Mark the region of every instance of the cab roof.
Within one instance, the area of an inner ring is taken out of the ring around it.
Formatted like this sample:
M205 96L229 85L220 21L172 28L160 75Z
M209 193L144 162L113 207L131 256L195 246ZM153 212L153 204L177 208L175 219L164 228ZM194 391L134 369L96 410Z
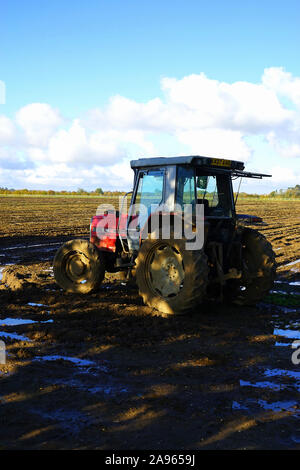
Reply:
M172 165L184 165L212 167L242 170L244 169L244 163L240 161L231 160L218 158L213 158L201 156L177 156L173 157L163 157L147 158L143 158L136 160L130 161L132 169L138 168L142 168L156 166L156 167Z
M188 165L197 167L201 167L205 170L212 170L219 172L229 173L233 176L240 177L255 178L270 177L271 175L243 171L244 169L244 163L241 161L231 160L219 158L214 158L202 156L177 156L173 157L165 157L141 158L130 162L132 170L145 169L151 167L160 167L174 165Z

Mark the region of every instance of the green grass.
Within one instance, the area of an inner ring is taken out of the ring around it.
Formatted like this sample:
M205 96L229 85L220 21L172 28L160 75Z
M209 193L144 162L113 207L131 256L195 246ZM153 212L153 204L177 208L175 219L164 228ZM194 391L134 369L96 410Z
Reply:
M98 195L90 194L92 195L86 194L82 195L78 194L46 194L31 194L21 193L15 194L16 193L7 194L0 194L0 198L3 197L7 198L14 197L20 197L25 198L23 197L48 198L88 198L109 199L107 198L117 199L121 196L122 197L123 195ZM300 198L275 197L261 196L257 197L253 197L241 197L237 199L237 204L243 202L248 203L258 201L265 202L263 201L270 202L279 202L283 201L296 202L300 202Z
M118 199L120 195L85 195L73 194L75 195L69 194L58 194L54 195L42 194L0 194L0 198L3 197L9 198L12 197L22 197L22 198L26 197L31 198L29 197L40 198L85 198L112 199Z
M279 305L283 306L300 307L300 295L289 294L271 293L273 294L268 294L264 299L264 301L272 304Z

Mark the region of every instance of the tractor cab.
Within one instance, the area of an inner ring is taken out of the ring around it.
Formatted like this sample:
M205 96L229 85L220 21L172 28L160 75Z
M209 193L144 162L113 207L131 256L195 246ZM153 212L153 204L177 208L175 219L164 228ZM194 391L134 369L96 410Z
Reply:
M227 218L235 217L235 207L232 186L232 178L241 177L261 178L268 175L244 172L244 162L213 158L196 156L166 157L140 159L131 161L131 166L135 173L134 188L132 200L132 204L144 204L150 208L151 204L164 205L171 211L185 204L204 204L206 217Z
M131 248L135 251L139 246L139 239L135 233L144 230L153 213L162 210L177 214L182 211L186 205L190 205L195 215L196 205L203 205L203 214L210 226L229 231L235 226L237 219L232 182L233 178L241 177L261 178L268 175L244 172L244 162L196 156L162 158L164 157L142 159L131 161L131 166L135 173L134 186L128 220L128 236ZM136 225L132 225L134 219Z

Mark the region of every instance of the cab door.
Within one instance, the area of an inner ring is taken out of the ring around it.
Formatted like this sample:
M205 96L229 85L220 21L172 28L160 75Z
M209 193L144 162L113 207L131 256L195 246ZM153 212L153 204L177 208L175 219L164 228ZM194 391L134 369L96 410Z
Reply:
M133 250L138 250L139 246L141 233L151 214L156 211L160 205L164 203L165 175L165 170L157 169L159 170L141 170L139 173L135 191L129 211L127 231L129 247Z

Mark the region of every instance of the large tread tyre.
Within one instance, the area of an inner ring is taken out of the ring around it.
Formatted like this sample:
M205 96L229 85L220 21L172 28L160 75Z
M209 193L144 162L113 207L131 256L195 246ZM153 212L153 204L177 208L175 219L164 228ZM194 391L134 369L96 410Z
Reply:
M242 278L237 281L229 281L227 288L228 296L232 303L239 305L254 305L265 297L273 286L276 274L276 267L275 254L271 245L263 235L256 230L248 228L245 228L242 235L242 251L243 271Z
M97 290L103 280L105 273L105 265L102 253L91 243L85 240L76 239L67 242L59 248L55 256L53 265L54 277L58 285L67 292L85 294Z
M149 237L142 243L136 261L136 281L140 295L146 305L166 314L186 314L202 302L205 296L208 282L208 268L207 257L202 250L186 250L184 239L177 240L172 237L167 240L160 239L156 240Z

